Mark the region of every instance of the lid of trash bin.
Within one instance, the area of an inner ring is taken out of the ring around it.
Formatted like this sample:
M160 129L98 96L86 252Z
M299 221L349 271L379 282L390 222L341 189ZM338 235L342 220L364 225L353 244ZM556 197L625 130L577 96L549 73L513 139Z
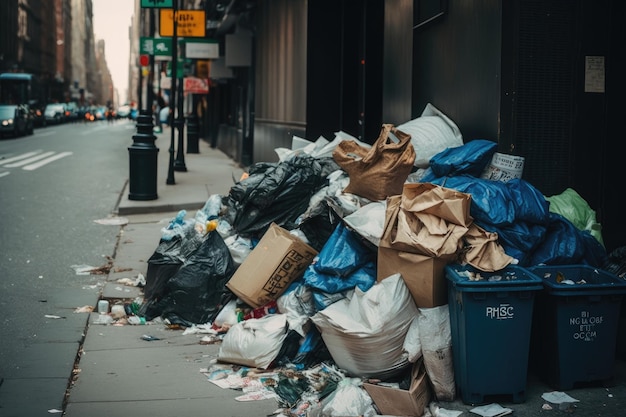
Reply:
M549 292L555 294L561 294L574 295L578 293L603 295L601 294L626 294L626 281L611 273L588 265L542 265L528 268L534 273L541 278L545 289Z
M469 265L450 264L445 267L446 276L452 285L459 288L463 291L517 291L542 290L542 280L538 276L527 269L516 265L510 265L501 270L493 272L487 272L479 270Z

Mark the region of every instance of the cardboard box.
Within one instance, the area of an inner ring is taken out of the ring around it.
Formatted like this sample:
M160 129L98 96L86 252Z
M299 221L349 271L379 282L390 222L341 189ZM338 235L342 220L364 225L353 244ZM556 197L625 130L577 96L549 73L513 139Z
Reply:
M300 239L288 231L273 223L268 229L256 246L248 255L228 282L226 286L243 301L252 307L257 308L265 305L269 302L278 298L294 280L300 277L311 263L318 252Z
M447 282L444 270L449 261L442 258L435 258L420 254L406 252L384 247L378 247L377 276L378 282L396 273L400 273L411 294L418 308L430 308L448 304Z
M426 373L422 357L412 366L410 388L407 390L364 382L363 386L370 396L378 409L383 415L402 416L422 416L426 406L430 403L431 394L429 382Z

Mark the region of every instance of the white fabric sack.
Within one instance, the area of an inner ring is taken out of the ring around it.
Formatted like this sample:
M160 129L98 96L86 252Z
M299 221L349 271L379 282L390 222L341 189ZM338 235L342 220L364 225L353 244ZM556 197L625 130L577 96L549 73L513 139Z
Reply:
M428 103L423 111L421 116L417 118L397 126L397 129L411 135L411 139L416 155L414 166L421 168L425 168L429 166L429 162L432 157L447 148L457 147L463 145L463 137L457 125L443 113L430 103Z
M408 358L409 362L414 363L422 357L422 350L421 343L419 335L419 316L416 316L412 321L406 336L404 344L404 349L408 354Z
M449 313L449 308L447 304L442 306L431 308L420 308L418 317L419 331L423 357L426 371L431 381L436 398L440 401L454 401L456 397L455 379L454 375L450 320Z
M313 315L311 319L318 328L327 347L337 366L354 376L388 378L395 376L405 370L410 364L407 353L404 349L404 342L412 320L418 314L418 310L400 274L395 274L379 282L365 292L356 287L351 298L345 298L334 303Z
M231 327L224 337L218 355L218 361L265 369L275 360L287 335L287 316L283 314L271 314L257 319L250 319L237 323Z

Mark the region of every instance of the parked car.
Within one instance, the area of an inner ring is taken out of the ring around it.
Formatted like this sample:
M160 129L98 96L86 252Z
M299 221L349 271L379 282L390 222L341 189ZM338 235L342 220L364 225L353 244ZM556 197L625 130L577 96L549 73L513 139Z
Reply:
M77 121L79 118L79 110L78 106L76 102L69 102L65 104L65 109L66 121L73 122Z
M47 123L52 124L59 124L65 122L66 118L66 113L65 115L66 110L65 105L61 103L51 103L46 106L44 113L45 119Z
M33 122L35 127L46 127L46 122L44 112L45 110L45 106L39 105L35 100L29 105L31 116L32 114Z
M18 137L33 133L34 129L34 124L28 106L22 105L0 105L0 136L4 137L6 134L14 137Z

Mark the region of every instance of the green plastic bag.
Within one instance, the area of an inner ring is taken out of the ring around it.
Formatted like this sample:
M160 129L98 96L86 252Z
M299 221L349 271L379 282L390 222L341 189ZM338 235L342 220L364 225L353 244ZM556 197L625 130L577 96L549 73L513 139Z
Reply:
M580 195L576 191L571 188L567 188L563 193L545 198L550 202L549 211L561 215L573 223L575 227L581 230L588 230L604 247L601 231L601 226L596 220L596 213Z

